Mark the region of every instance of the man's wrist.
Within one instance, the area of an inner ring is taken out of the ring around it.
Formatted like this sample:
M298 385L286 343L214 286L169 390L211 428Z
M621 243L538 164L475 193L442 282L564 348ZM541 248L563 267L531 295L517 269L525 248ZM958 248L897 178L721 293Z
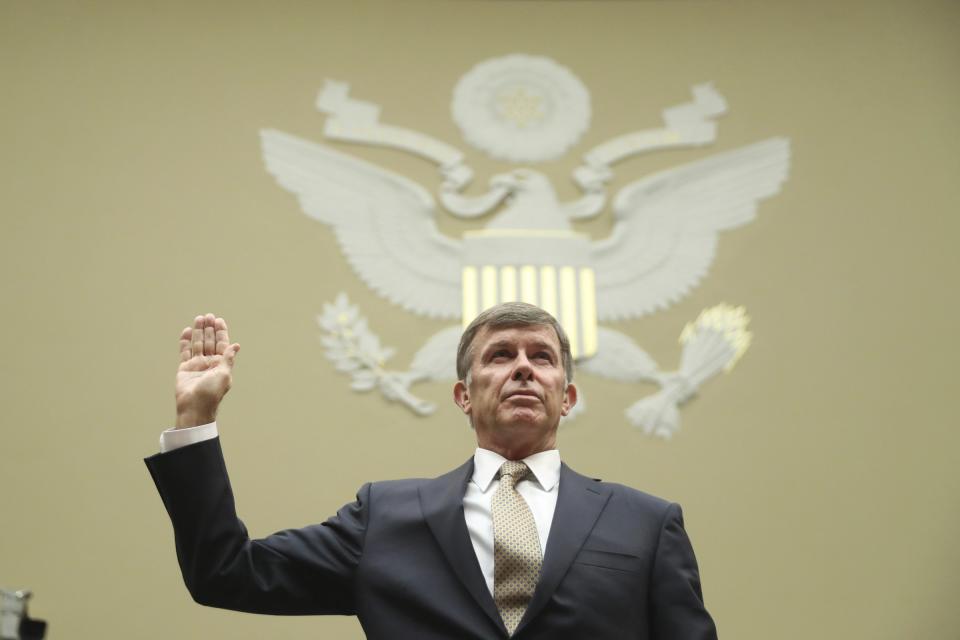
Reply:
M175 429L181 429L190 428L207 424L212 423L216 421L216 412L191 412L186 412L178 413L175 424Z

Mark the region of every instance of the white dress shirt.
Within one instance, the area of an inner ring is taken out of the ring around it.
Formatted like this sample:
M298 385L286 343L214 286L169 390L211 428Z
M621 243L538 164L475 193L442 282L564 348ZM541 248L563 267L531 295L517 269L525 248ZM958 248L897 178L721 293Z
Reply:
M499 485L498 471L507 459L490 450L477 448L474 455L474 471L463 498L465 521L478 562L492 596L494 589L494 540L491 507L491 500ZM561 464L559 451L555 449L537 453L522 460L531 469L531 475L516 485L517 490L529 506L535 521L540 541L541 556L545 550L557 501ZM192 444L218 437L216 422L189 428L168 430L163 432L160 439L160 451L164 453Z
M160 452L165 453L192 444L198 443L218 436L217 426L216 422L206 424L193 427L178 429L169 429L161 433L160 442Z
M494 539L491 506L491 500L499 485L498 473L506 458L490 450L477 448L474 455L474 472L465 492L463 503L466 525L481 569L491 594L494 590ZM523 460L531 470L531 475L516 485L517 491L524 499L532 512L540 540L541 557L545 550L557 501L561 462L558 450L554 449L537 453Z

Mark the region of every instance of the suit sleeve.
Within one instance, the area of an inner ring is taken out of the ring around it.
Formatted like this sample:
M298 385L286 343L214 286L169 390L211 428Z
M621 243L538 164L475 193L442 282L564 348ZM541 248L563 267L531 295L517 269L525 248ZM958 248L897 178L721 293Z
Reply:
M716 626L704 605L697 562L689 539L684 528L682 511L679 505L671 504L668 508L662 523L651 579L650 602L652 636L653 640L717 640Z
M341 508L337 514L322 524L282 531L262 539L250 540L245 527L236 514L233 496L219 442L217 438L151 457L145 460L173 524L177 556L185 583L194 600L203 605L256 613L297 615L306 614L355 614L354 579L362 552L367 520L370 484L360 488L356 501Z

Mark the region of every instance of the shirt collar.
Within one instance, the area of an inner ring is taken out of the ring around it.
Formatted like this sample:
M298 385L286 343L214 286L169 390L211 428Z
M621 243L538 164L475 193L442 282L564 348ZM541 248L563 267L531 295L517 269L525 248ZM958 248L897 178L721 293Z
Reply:
M545 491L552 491L559 481L561 462L559 451L555 449L539 452L523 459L530 469L533 476ZM487 491L502 465L507 460L502 455L486 449L477 448L474 455L474 470L472 480L483 492Z

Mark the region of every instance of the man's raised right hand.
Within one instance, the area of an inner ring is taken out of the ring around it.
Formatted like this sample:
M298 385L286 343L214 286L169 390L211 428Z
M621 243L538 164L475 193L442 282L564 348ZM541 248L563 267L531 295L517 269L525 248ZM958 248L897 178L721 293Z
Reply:
M240 344L230 342L225 319L208 314L195 317L193 327L185 327L180 336L180 364L177 371L175 389L177 417L176 428L186 428L209 423L215 421L219 405L232 384L232 371Z

